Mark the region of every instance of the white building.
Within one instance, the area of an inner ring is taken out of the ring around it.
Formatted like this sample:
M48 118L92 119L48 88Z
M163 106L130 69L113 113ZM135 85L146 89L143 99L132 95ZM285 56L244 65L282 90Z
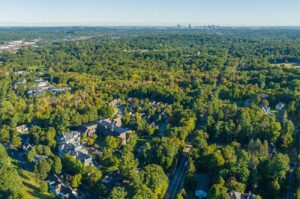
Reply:
M279 102L276 106L276 110L280 111L284 109L285 108L285 104L280 102L280 104Z

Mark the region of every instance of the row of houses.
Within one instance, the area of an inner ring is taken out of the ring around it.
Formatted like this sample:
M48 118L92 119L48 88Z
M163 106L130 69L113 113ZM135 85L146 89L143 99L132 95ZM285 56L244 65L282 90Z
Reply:
M91 160L88 153L88 148L82 145L81 140L81 136L84 135L91 137L96 133L98 133L105 137L108 136L112 136L119 137L122 145L127 145L128 135L131 131L125 128L120 127L117 121L108 119L96 121L90 123L79 126L76 131L72 131L59 136L57 140L59 145L59 156L64 156L68 153L81 160L86 165L91 164ZM24 138L22 142L22 148L28 152L32 147L29 141L29 136L26 136L28 132L28 126L24 124L23 125L17 126L16 129Z
M34 81L34 88L27 91L27 95L30 96L34 96L42 94L43 92L47 92L48 93L52 92L56 94L66 91L70 89L67 87L59 87L59 88L52 85L50 85L48 81L43 79L44 78L36 78ZM27 83L27 80L25 79L18 79L14 86L15 90L16 89L21 85L23 85Z
M61 87L59 88L49 84L50 83L42 78L38 78L34 80L35 86L37 88L30 90L27 91L27 95L31 95L34 96L42 94L44 92L48 92L46 93L52 92L56 94L66 91L70 89L67 87Z
M228 191L229 198L232 199L256 199L257 197L256 195L251 193L252 192L246 193L241 193L233 190L229 190L231 191ZM202 190L197 190L195 193L195 195L196 197L201 199L202 198L206 198L208 194L206 194L208 193Z
M21 40L18 40L14 41L6 42L5 44L1 44L0 47L0 51L15 51L24 46L34 45L38 40L26 41Z
M126 145L128 139L128 135L131 131L127 129L122 128L113 123L113 121L109 119L104 119L106 120L101 120L82 125L78 127L77 131L72 131L64 134L58 137L58 141L59 147L58 146L59 156L64 157L67 153L78 159L85 165L88 166L93 164L93 160L91 155L89 152L89 148L83 145L81 141L82 134L91 138L96 132L101 134L103 136L112 136L119 137L122 145Z
M121 145L126 145L128 139L128 135L131 131L127 129L119 127L116 121L108 119L104 119L79 126L76 131L69 132L57 137L58 147L58 154L61 158L67 154L71 155L82 162L85 166L89 166L94 164L93 158L93 154L95 154L93 150L94 148L89 147L82 143L82 134L91 137L96 133L100 134L105 137L106 136L112 136L119 137ZM47 180L50 192L59 197L64 198L78 198L78 192L65 183L64 182L63 178L55 175L51 175ZM21 125L15 128L22 136L22 149L26 155L32 148L30 141L28 132L29 128L27 125ZM104 178L104 183L108 186L113 183L121 182L121 178L115 178L115 172L114 172ZM36 163L42 158L46 159L49 157L40 155L36 155L33 160L34 163Z

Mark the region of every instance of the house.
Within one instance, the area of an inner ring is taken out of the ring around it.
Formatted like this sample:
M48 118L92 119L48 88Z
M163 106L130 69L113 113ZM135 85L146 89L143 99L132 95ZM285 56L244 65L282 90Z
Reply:
M252 194L250 193L252 192L246 193L241 193L231 190L227 193L229 193L230 199L256 199L257 197L256 195Z
M19 84L25 84L27 82L26 79L19 79L19 81L18 79L16 83Z
M37 87L41 88L42 87L47 87L48 85L48 81L44 81L37 83Z
M71 131L71 132L64 134L60 137L59 137L58 141L61 143L67 143L65 144L76 143L80 143L81 133L77 131Z
M27 143L25 143L22 147L23 151L24 149L25 154L26 154L31 150L33 146L31 144Z
M26 79L21 79L17 80L17 81L14 86L14 89L17 89L18 87L18 85L25 84L26 83Z
M80 160L85 166L89 166L93 165L92 158L89 154L87 150L85 148L81 147L82 148L77 148L77 150L75 152L74 156L75 158Z
M94 133L98 132L104 136L114 136L119 137L122 141L122 145L126 145L127 139L127 135L130 131L128 129L122 128L120 127L121 119L122 118L117 118L113 120L107 119L102 120L89 123L78 127L78 131L90 137L93 136Z
M263 99L265 99L269 97L269 95L267 94L260 94L259 96Z
M25 71L17 71L13 73L16 75L24 75L28 73Z
M35 155L33 161L34 163L38 163L41 159L48 159L48 156L40 155Z
M51 91L57 94L58 94L65 91L69 90L69 88L67 87L62 87L60 88L52 88Z
M280 104L279 102L276 106L276 110L280 111L284 109L285 108L285 104L280 102Z
M81 139L81 133L77 131L71 131L71 132L61 135L63 136L58 137L58 144L59 142L58 151L60 157L61 155L61 157L67 154L67 153L71 153L70 154L76 151L78 147L81 147L80 141Z
M69 154L75 158L79 160L86 166L88 166L93 165L92 158L89 154L89 153L82 145L68 144L62 144L58 147L59 152L59 156L62 157L66 155L67 154Z
M35 82L36 84L40 82L44 81L43 78L37 78L34 80L34 84Z
M28 128L27 125L24 124L16 127L16 131L20 133L22 136L22 134L26 134L28 132Z
M67 154L69 154L75 158L81 161L85 166L89 166L92 165L92 157L90 157L88 150L83 146L82 146L80 142L81 140L81 133L77 131L72 131L72 132L65 134L62 136L58 138L59 145L58 148L58 153L61 158Z
M121 99L115 99L109 103L109 106L114 106L118 105L121 101Z
M96 122L92 122L87 124L81 125L78 127L78 131L82 133L83 134L88 135L86 136L92 137L94 133L96 133L98 125L98 123Z
M67 153L71 154L75 154L75 150L76 152L80 146L81 147L80 143L59 143L58 150L58 155L61 157L65 156Z
M117 125L115 126L121 127L122 125L122 118L120 117L118 117L112 120L112 124Z
M46 81L41 78L36 78L34 81L34 82L37 86L38 88L42 87L46 87L48 85L48 81Z
M98 127L97 130L104 136L113 136L118 137L122 140L121 145L126 145L127 141L127 134L131 132L127 129L119 127L118 126L113 124L109 119L104 119L106 120L101 120L96 123L98 123Z
M271 111L270 107L266 107L262 106L262 110L263 110L265 114L270 115L272 114Z
M47 182L49 187L49 191L56 196L61 198L64 199L73 199L78 198L78 196L77 192L70 187L65 184L59 177L55 175L51 175L48 179Z
M30 142L30 138L29 134L21 134L21 143L20 148L23 150L23 154L27 154L32 148L33 146Z

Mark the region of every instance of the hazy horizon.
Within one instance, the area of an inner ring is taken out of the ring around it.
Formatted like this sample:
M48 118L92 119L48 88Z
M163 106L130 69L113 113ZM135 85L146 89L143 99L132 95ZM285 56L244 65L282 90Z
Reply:
M49 1L29 0L25 1L19 0L12 0L10 1L0 0L2 10L0 14L0 26L174 26L178 24L186 25L191 23L193 26L206 25L233 26L300 26L300 1L296 0L288 0L284 1L278 0L260 0L245 1L235 0L221 1L217 0L207 1L201 0L197 1L193 0L166 0L162 1L156 0L151 1L141 0L114 0L110 1L98 0L91 0L87 1L77 0L55 0Z

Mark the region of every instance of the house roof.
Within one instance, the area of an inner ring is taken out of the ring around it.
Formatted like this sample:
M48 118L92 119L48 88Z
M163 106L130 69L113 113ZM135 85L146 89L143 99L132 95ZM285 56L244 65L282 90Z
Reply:
M80 137L81 133L77 131L71 131L71 132L64 134L62 138L64 141L68 141L74 138L75 137Z
M118 136L122 134L123 133L128 132L128 130L117 126L111 123L110 120L106 119L107 120L102 120L98 121L99 127L98 125L99 130L106 134L112 135L114 136Z
M27 125L23 124L24 125L17 126L16 129L18 132L23 133L23 132L28 130L28 129Z
M93 122L89 123L81 125L78 127L78 131L80 131L82 133L86 133L88 131L96 129L98 125L97 122Z
M229 192L230 199L255 199L256 197L256 195L252 194L250 193L252 192L247 193L243 193L237 192L232 190L232 191Z
M50 187L50 191L56 195L61 196L63 196L63 198L77 198L73 193L72 189L69 186L65 185L63 181L55 175L51 175L48 180L47 180Z

